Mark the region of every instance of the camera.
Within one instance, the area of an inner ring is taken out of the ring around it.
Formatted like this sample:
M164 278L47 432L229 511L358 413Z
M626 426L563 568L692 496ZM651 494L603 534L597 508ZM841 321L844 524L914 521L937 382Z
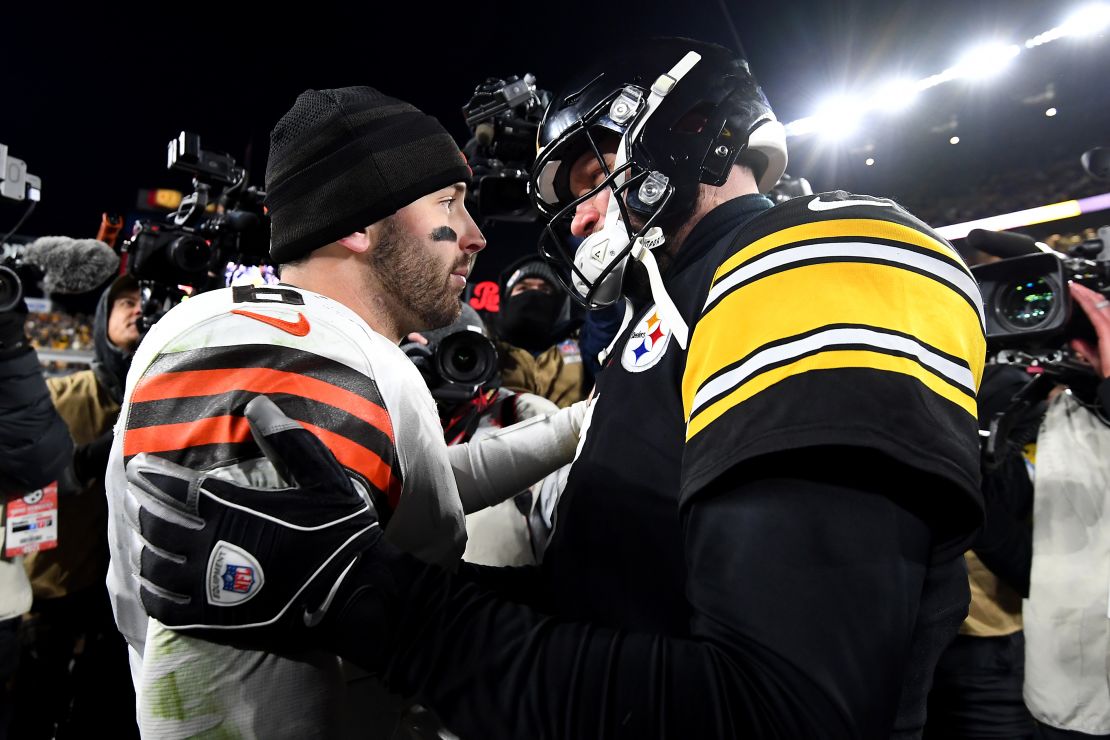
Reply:
M537 132L551 97L549 92L537 89L535 77L526 73L524 77L488 78L480 84L462 110L471 138L463 149L474 174L474 186L468 196L468 206L478 220L531 222L537 219L528 191L529 172L536 156Z
M259 264L268 259L269 221L264 206L265 193L254 186L247 187L248 174L230 155L203 150L198 135L183 131L167 145L167 169L192 174L194 192L183 199L177 211L164 222L140 221L135 224L130 238L124 244L128 271L139 281L143 310L140 327L145 332L188 292L181 286L188 286L192 292L202 292L214 287L223 287L227 263L231 261L249 265Z
M1060 347L1072 338L1096 339L1094 330L1084 312L1075 305L1067 286L1071 280L1106 295L1110 295L1110 258L1104 254L1104 239L1110 236L1110 226L1100 229L1100 238L1087 241L1072 248L1067 256L1049 252L1013 257L993 263L972 267L972 273L979 283L983 299L988 346L992 349L1022 348L1028 350L1050 350Z
M403 345L402 349L420 372L434 399L445 404L456 404L470 400L481 387L491 382L498 374L498 358L493 342L477 331L464 329L449 334L438 341L428 345L410 343Z

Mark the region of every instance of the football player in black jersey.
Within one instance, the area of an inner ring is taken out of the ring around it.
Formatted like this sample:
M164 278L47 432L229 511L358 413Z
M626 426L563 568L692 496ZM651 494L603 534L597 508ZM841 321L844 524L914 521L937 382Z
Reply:
M985 355L981 302L974 281L951 245L892 201L836 191L773 205L764 197L786 168L785 135L745 63L721 47L683 39L640 42L613 53L556 97L544 120L532 188L537 205L551 220L543 248L577 298L593 309L630 295L624 328L610 348L592 416L563 494L550 547L539 569L462 568L456 575L417 562L381 542L340 479L302 452L303 434L290 424L264 433L304 491L335 501L335 518L323 522L295 495L256 491L181 469L171 478L142 482L150 493L137 524L149 544L141 565L147 609L169 626L284 645L323 644L380 675L391 689L427 702L463 738L911 737L920 734L928 685L937 657L967 613L968 589L962 554L981 519L975 398ZM232 608L212 608L204 599L204 562L221 539L249 549L264 569L269 597ZM189 515L196 527L181 527L161 510L166 506ZM563 247L567 234L584 239L576 247Z

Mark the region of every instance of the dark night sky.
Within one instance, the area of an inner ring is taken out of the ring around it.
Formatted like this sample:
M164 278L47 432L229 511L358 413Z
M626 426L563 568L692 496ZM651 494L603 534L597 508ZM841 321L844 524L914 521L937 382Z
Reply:
M182 128L199 133L205 148L227 151L249 167L253 182L261 185L269 129L303 89L368 83L439 116L461 140L465 132L459 110L476 83L486 76L533 72L544 87L557 87L580 59L602 53L607 40L626 34L682 34L733 45L718 0L620 2L504 3L489 1L469 5L426 3L351 3L331 8L323 3L294 3L291 13L272 11L276 5L167 3L131 14L43 2L9 3L2 14L4 43L0 50L0 141L44 180L43 201L21 233L92 236L102 210L130 211L138 188L189 186L186 176L164 171L164 144ZM726 0L755 71L784 122L810 113L823 92L904 72L920 76L943 70L963 47L994 32L1017 42L1057 24L1071 3L996 0L989 2L835 0L764 3ZM0 225L5 232L21 213L22 205L1 201ZM1106 97L1106 78L1091 83Z

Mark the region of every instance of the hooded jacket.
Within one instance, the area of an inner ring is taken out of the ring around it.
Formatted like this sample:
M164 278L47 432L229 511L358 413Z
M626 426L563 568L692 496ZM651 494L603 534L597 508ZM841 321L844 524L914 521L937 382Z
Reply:
M102 472L88 483L80 494L61 497L59 501L58 529L58 547L25 557L24 563L36 599L52 599L89 588L102 586L107 570L107 511ZM134 279L123 275L103 293L97 306L93 328L95 358L90 369L46 380L56 410L67 426L74 444L79 446L90 443L112 428L119 414L124 382L131 358L109 341L107 330L112 304L119 293L134 287Z

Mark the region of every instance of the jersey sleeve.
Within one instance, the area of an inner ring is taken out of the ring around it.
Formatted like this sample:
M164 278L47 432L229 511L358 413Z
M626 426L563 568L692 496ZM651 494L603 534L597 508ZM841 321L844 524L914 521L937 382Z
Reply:
M394 426L369 367L357 367L349 342L332 323L298 302L290 305L260 305L247 300L231 300L230 291L223 295L203 296L206 305L187 306L165 318L161 333L146 338L159 346L143 348L148 358L129 380L123 451L124 461L144 451L186 466L208 470L261 456L242 410L258 394L268 395L286 413L320 438L387 516L397 505L403 484L402 471L396 454ZM301 297L290 290L293 302Z
M951 481L973 501L979 501L976 395L986 357L981 298L969 270L951 245L891 201L838 193L794 200L769 212L744 232L714 274L692 335L682 382L683 405L687 421L682 488L684 502L733 465L770 453L798 451L798 465L805 466L804 449L822 446L874 449L912 467Z

